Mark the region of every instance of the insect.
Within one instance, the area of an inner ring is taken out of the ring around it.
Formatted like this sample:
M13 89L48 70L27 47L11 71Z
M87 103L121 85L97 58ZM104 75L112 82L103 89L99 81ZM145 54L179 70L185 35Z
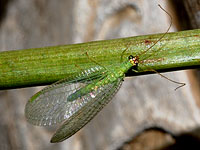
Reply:
M125 74L132 66L137 66L138 62L138 58L131 55L128 58L128 60L121 64L121 66L117 68L113 68L112 70L108 70L104 67L98 66L85 70L78 75L69 79L62 80L45 88L37 93L30 99L26 105L25 111L25 115L27 119L30 123L35 125L46 126L55 125L59 123L63 122L60 127L52 137L51 142L60 142L68 138L74 134L91 120L112 98L119 89L125 76Z
M68 138L74 134L84 126L106 105L118 91L123 81L126 72L133 67L137 67L139 61L139 57L130 55L127 60L121 63L120 67L115 67L110 70L102 66L98 65L83 71L79 74L70 78L59 81L45 88L34 95L27 103L25 109L25 115L27 119L30 123L34 125L47 126L56 125L61 123L61 125L56 131L51 140L51 143L60 142ZM158 39L153 45L142 53L142 54L146 52L150 49L159 41L160 41L169 30L171 26L171 23L170 26L165 34ZM126 50L121 53L123 54Z

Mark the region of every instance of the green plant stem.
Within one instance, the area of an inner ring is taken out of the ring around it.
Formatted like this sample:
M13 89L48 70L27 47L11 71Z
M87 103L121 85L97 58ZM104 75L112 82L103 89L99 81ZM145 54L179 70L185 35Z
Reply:
M91 58L103 66L108 68L111 67L119 66L122 52L127 49L123 55L124 60L131 54L139 56L140 62L138 66L138 73L147 74L150 72L146 72L150 68L161 72L191 68L198 68L200 65L200 29L196 30L192 30L172 33L167 33L162 40L157 43L153 48L149 49L146 53L142 54L142 51L146 50L161 37L162 34L140 36L118 39L99 41L77 44L49 47L39 48L20 50L0 52L0 89L8 89L41 85L47 85L63 78L69 77L71 75L87 68L97 65L87 57L85 53L87 52L90 58ZM126 75L132 76L138 74L131 71Z

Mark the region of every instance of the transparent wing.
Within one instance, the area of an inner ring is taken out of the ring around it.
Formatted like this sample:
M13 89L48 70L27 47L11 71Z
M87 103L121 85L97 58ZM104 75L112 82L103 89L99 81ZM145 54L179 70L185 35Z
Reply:
M98 88L95 92L86 94L87 95L83 96L81 100L86 101L88 102L82 107L82 108L72 115L58 128L56 132L53 136L51 140L52 143L59 142L60 142L68 138L74 134L84 126L101 110L113 97L116 93L120 87L123 80L123 77L120 78L111 83L106 84L103 86Z
M99 80L105 76L106 76L106 72L103 68L98 66L98 67L91 68L82 72L76 76L69 79L65 79L48 86L39 92L34 95L27 103L25 109L25 115L27 119L31 124L43 126L48 126L57 124L68 118L76 112L87 103L88 99L79 99L72 101L67 101L67 97L78 90L85 87L86 86L91 83Z

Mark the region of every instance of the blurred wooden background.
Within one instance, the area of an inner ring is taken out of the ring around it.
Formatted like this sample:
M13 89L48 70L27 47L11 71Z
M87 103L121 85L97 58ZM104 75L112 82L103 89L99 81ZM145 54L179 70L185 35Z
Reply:
M195 146L200 150L200 81L199 72L194 70L167 73L163 74L174 80L186 83L186 86L176 91L173 90L178 86L162 78L158 75L152 75L130 78L126 78L120 90L110 103L87 125L76 134L69 139L59 144L51 144L49 141L55 129L39 127L33 126L26 121L24 115L24 108L27 101L35 92L41 89L40 87L0 91L0 149L7 150L13 149L18 150L55 150L53 149L62 150L66 149L75 150L96 150L107 149L140 150L191 149ZM174 24L170 31L196 28L200 28L200 4L198 0L174 0L170 1L156 0L61 0L57 1L53 0L1 0L0 5L0 51L40 47L83 42L132 36L165 32L169 25L169 18L157 5L159 4L167 10L172 15Z

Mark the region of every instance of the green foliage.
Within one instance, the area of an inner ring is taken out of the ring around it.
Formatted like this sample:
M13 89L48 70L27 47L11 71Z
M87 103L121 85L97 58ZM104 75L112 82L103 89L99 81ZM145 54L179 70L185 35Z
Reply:
M140 36L118 39L99 41L77 44L40 48L0 52L0 89L7 89L40 85L44 85L52 83L63 78L69 77L71 75L87 68L97 65L91 59L97 62L103 66L108 67L119 66L120 62L120 58L124 50L123 58L126 59L130 54L139 56L138 73L147 74L146 70L152 69L160 71L178 70L190 68L199 68L200 64L200 29L195 30L191 30L166 34L163 39L145 53L141 52L146 50L162 36L162 34ZM130 71L127 75L131 76L137 74L132 71ZM90 59L86 56L86 52L89 54Z

